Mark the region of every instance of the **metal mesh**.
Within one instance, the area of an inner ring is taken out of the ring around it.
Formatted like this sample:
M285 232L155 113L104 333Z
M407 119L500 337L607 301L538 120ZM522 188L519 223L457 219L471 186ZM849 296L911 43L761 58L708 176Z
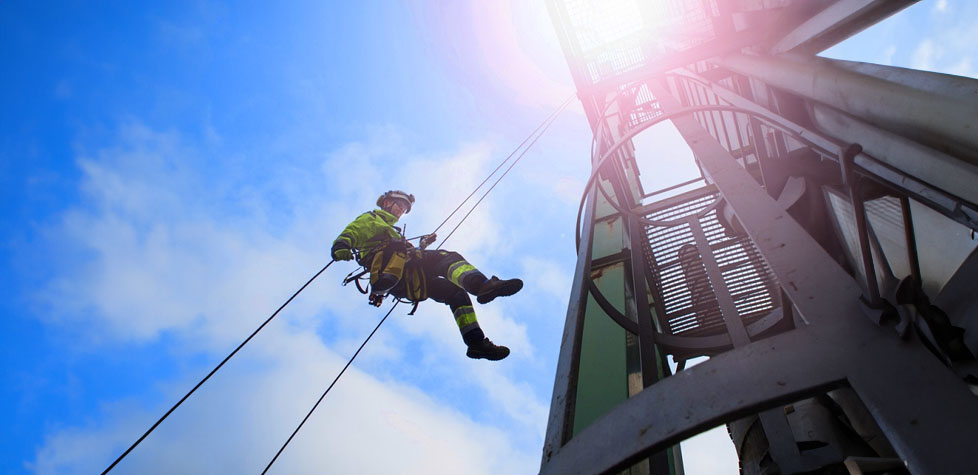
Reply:
M685 221L670 227L645 226L649 247L645 250L656 284L656 291L666 314L659 317L667 332L675 335L692 336L706 336L725 332L726 328L716 297L716 290L709 279L689 224ZM647 218L657 220L698 219L712 254L717 262L725 284L740 317L746 326L769 313L776 306L774 276L748 237L727 237L714 209L697 218L692 217L714 204L718 197L717 192L705 192L686 201L648 214Z
M660 104L654 97L645 84L641 84L638 88L634 89L632 93L629 97L631 103L626 107L621 108L627 113L626 122L629 129L633 128L643 123L651 120L663 114Z
M587 79L593 84L641 67L668 54L678 53L715 37L713 19L718 13L714 1L692 0L662 0L658 1L620 0L612 2L604 0L566 0L555 2L563 13L564 30L574 48L574 57L571 63L579 66Z

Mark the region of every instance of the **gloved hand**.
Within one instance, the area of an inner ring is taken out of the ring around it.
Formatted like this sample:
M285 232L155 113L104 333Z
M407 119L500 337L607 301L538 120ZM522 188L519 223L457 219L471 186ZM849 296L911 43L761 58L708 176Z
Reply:
M336 243L331 250L331 256L334 260L341 261L345 261L350 260L354 257L350 248L340 243Z
M437 239L437 234L433 233L421 237L419 244L420 248L424 249L433 242Z

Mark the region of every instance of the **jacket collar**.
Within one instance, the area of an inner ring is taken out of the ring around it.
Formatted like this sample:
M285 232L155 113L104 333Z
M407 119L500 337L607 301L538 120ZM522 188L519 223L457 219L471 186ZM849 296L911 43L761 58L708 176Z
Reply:
M382 209L375 209L375 213L379 216L386 222L390 225L392 225L398 221L398 217Z

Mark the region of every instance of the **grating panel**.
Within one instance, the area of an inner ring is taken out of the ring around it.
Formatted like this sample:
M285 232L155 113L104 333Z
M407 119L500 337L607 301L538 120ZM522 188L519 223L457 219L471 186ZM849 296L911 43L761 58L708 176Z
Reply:
M578 65L587 79L593 84L641 67L672 53L680 52L716 37L712 21L719 13L712 2L697 0L666 0L653 2L634 0L623 0L612 2L597 0L565 0L557 3L563 12L562 21L564 31L573 47L574 58L568 58L572 64Z
M649 213L646 218L659 221L683 220L672 226L645 226L649 245L646 251L646 257L651 268L657 293L666 314L660 317L663 325L670 334L688 336L703 336L724 333L726 329L716 295L687 219L698 219L739 317L747 325L770 313L776 306L774 276L748 237L728 237L718 220L716 209L710 209L718 198L718 193L705 191L702 195L696 196L682 203Z
M659 104L649 90L646 84L642 84L630 94L631 102L630 107L622 107L627 113L626 123L629 129L633 128L639 125L662 115L663 113Z

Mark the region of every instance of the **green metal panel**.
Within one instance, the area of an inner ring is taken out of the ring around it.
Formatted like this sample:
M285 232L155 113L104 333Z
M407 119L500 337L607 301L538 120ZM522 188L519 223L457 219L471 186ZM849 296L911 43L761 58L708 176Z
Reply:
M586 308L580 355L580 361L573 433L576 434L606 412L627 398L625 330L615 323L597 304L589 295ZM596 285L613 305L620 310L624 311L624 265L617 264L601 269L592 276Z
M621 218L612 218L614 219L603 220L595 222L594 227L594 232L592 258L599 259L611 255L619 253L624 246L624 242L623 223ZM618 287L614 291L621 292L622 287Z

